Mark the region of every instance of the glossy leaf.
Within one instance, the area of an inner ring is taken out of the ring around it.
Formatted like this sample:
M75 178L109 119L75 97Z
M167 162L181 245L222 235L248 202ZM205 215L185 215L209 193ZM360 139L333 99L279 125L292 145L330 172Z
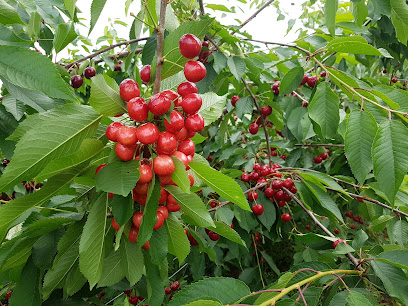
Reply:
M280 85L280 95L284 96L285 95L289 94L293 91L299 88L300 85L302 81L304 74L304 69L301 67L294 67L296 68L292 68L289 72L285 74Z
M217 221L213 222L215 223L216 227L209 227L208 229L214 232L219 234L224 237L241 245L246 247L245 243L241 238L238 233L234 230L228 225L222 222Z
M54 38L54 46L55 50L57 53L61 51L78 36L75 30L74 24L72 23L62 23L64 24L59 24L56 30Z
M243 76L245 72L245 68L246 68L244 59L234 56L233 57L229 57L227 61L229 69L236 79L236 80L240 81L241 77Z
M142 251L135 243L130 242L126 239L122 239L122 245L120 249L121 254L122 258L122 268L124 271L126 277L131 285L132 286L139 281L142 276L144 272L144 263Z
M406 2L403 0L390 0L391 8L391 19L396 31L396 35L399 40L405 45L407 45L408 35L408 8Z
M175 170L171 175L172 181L178 185L176 186L179 186L181 190L187 193L191 192L190 191L190 181L184 163L177 158L173 156L172 157L173 161L175 165Z
M205 126L209 125L220 118L221 116L226 103L226 96L219 96L215 93L209 92L210 93L205 93L201 95L203 104L198 112L200 114L204 117Z
M121 252L112 250L110 254L106 257L104 261L102 275L100 280L98 283L98 287L102 287L111 286L117 283L122 280L125 276L125 272L123 269Z
M173 214L169 214L168 218L165 222L165 227L167 232L168 240L168 249L169 253L177 257L180 265L182 264L187 256L190 252L190 243L187 237L181 224Z
M132 194L130 194L126 197L124 197L120 195L114 195L113 199L110 201L110 205L116 222L121 226L125 225L133 215L133 198Z
M369 45L363 37L359 36L349 36L347 37L342 37L336 38L330 41L327 47L331 52L342 52L347 53L358 54L371 55L382 56L382 53L378 49L373 46Z
M325 2L324 13L325 23L331 35L334 36L335 32L335 26L336 14L338 7L338 0L329 0Z

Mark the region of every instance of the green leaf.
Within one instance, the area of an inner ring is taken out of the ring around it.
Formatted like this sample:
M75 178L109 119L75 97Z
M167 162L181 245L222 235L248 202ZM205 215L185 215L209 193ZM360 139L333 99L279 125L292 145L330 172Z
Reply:
M19 37L10 29L2 25L0 25L0 45L4 45L15 46L25 47L30 46L31 42L27 40L25 40Z
M327 0L325 4L324 11L325 22L326 26L329 30L330 33L333 37L335 34L335 27L336 15L338 7L338 0Z
M73 17L74 19L74 14L76 6L76 1L78 0L64 0L64 5L66 9L69 13L72 19Z
M372 155L374 167L374 174L379 184L381 190L384 192L391 204L394 204L395 196L408 170L408 161L406 157L406 152L408 152L408 128L399 121L391 121L387 120L380 123L372 148Z
M193 193L189 193L189 194L182 192L180 188L175 186L167 185L166 184L165 188L174 198L180 206L183 212L189 217L197 224L194 225L205 227L214 226L214 223L209 213L201 199L197 194Z
M405 45L407 45L408 35L408 7L405 1L403 0L390 0L391 8L391 20L393 24L396 31L396 35L399 40Z
M142 247L147 240L152 236L153 228L157 221L157 209L159 205L158 201L160 197L161 192L161 188L159 178L157 177L150 182L148 194L146 203L143 214L142 222L139 230L138 239L138 246Z
M339 243L336 247L333 253L339 255L343 255L347 253L354 252L355 252L355 249L351 246L348 244L343 243Z
M101 152L104 147L101 141L94 139L85 139L82 143L78 150L73 154L56 159L47 164L43 170L36 177L36 181L40 182L46 179L75 166L77 166L91 159L96 156Z
M238 184L231 178L215 170L210 167L200 163L196 162L190 162L189 165L196 175L210 187L226 200L230 201L234 203L243 209L250 211L251 210L246 198L242 190Z
M402 247L406 245L408 241L408 223L404 220L399 220L394 224L393 229L393 233L395 241Z
M175 183L179 186L181 190L187 193L191 192L190 191L190 181L184 163L177 158L173 156L171 156L175 165L175 169L174 171L171 175L171 177L174 183Z
M380 261L393 265L402 269L408 270L408 251L406 250L392 250L394 251L390 251L384 252L377 256L375 260Z
M91 137L95 134L99 121L102 118L90 108L83 106L78 106L77 110L82 113L75 113L65 117L58 117L44 121L30 129L21 139L16 146L13 157L10 163L3 173L0 179L0 191L6 191L12 187L17 183L24 180L30 180L41 172L46 165L54 159L71 154L78 150L83 140Z
M14 118L18 121L24 116L25 108L23 102L20 101L16 99L10 95L8 95L3 98L2 103L7 111L12 114Z
M168 218L165 222L165 227L167 232L168 240L168 250L170 254L172 254L178 258L179 264L183 263L185 259L190 252L190 243L184 231L183 227L177 218L173 214L169 214Z
M42 21L43 20L41 15L40 15L36 12L32 12L30 16L30 20L27 29L27 33L31 39L37 39L40 33Z
M208 300L197 300L184 305L185 306L222 306L222 304L216 301Z
M91 6L91 17L90 26L88 34L89 35L92 31L103 9L107 0L93 0Z
M244 59L240 57L234 56L230 57L229 57L227 61L229 69L236 79L236 80L240 81L245 72L246 66Z
M72 100L75 100L72 89L71 91L67 85L63 80L52 62L46 57L34 51L24 48L12 46L0 46L0 77L17 86L33 90L38 90L51 97L56 98Z
M164 40L163 53L167 60L164 64L162 70L162 79L165 79L181 71L185 64L189 59L184 58L179 51L179 40L181 36L187 33L193 34L201 40L203 39L205 34L210 30L213 20L208 18L209 19L205 19L197 21L190 21L182 23L177 29L169 34ZM152 71L154 71L154 67L152 67Z
M352 13L354 17L356 25L360 27L363 25L368 15L368 8L364 1L360 1L358 2L352 2Z
M358 292L354 291L350 291L348 296L346 300L347 304L347 306L360 306L373 305L364 295Z
M227 57L221 52L213 52L212 55L214 59L213 69L217 74L221 72L223 69L227 67Z
M139 168L139 161L134 159L127 162L116 160L108 164L99 171L96 177L96 187L103 191L121 195L125 197L130 193L135 186L140 177Z
M339 104L340 102L338 96L334 93L330 87L330 83L326 82L321 82L318 86L315 94L312 99L308 108L309 113L309 117L321 128L317 132L315 128L316 133L325 139L330 139L336 136L340 118L339 111Z
M393 297L398 298L404 304L408 304L408 278L402 270L402 269L386 263L378 261L372 261L371 265L374 270L375 274L380 278L388 294Z
M53 43L56 53L60 52L62 50L78 36L78 35L75 30L74 23L62 23L64 24L59 24L56 30Z
M294 274L290 272L287 272L282 275L279 278L275 283L271 285L266 287L266 289L279 289L287 287L287 286L289 282L294 276ZM280 293L278 292L265 292L267 293L262 293L256 300L254 304L258 305L274 297Z
M327 47L330 52L341 52L355 54L362 54L367 55L382 56L382 53L378 49L373 46L368 44L366 40L361 36L350 36L346 37L342 37L336 38L332 40L328 43Z
M240 235L228 225L222 222L216 221L214 221L216 227L209 227L208 229L230 240L242 245L242 246L246 247L246 246L245 242L241 239Z
M149 305L163 305L164 292L163 288L165 285L164 278L165 277L167 281L167 270L165 275L163 278L161 275L160 266L157 266L151 263L150 255L148 253L144 253L144 255L146 270L147 287L148 299ZM167 259L164 263L167 269Z
M246 96L239 99L236 104L236 114L238 118L242 119L245 113L246 114L252 114L253 112L253 101L251 97L247 96Z
M352 243L352 247L355 249L360 249L368 239L369 238L365 231L362 229L360 229L355 235L354 239Z
M124 197L116 194L110 202L110 206L112 207L113 215L115 219L115 220L121 227L126 224L129 219L133 216L133 198L132 194L130 194L126 197Z
M88 279L91 290L95 285L100 280L102 273L105 249L104 242L105 244L106 217L108 200L107 202L107 194L101 194L92 205L81 238L79 248L79 263L80 269L84 276Z
M120 248L121 252L122 260L122 268L125 272L125 275L129 282L131 286L132 286L141 279L142 275L144 272L144 263L142 251L135 243L129 242L126 238L122 238L122 247Z
M121 252L112 250L110 254L106 257L103 265L103 269L101 278L98 283L98 287L102 287L111 286L119 282L125 277L125 273L123 269Z
M376 219L371 222L370 227L372 231L376 232L384 230L390 220L394 218L393 216L387 215L381 215Z
M287 120L287 126L290 131L296 138L299 142L301 142L315 135L312 123L309 117L307 108L303 107L297 107L291 111L289 116Z
M301 67L294 67L287 73L285 75L280 85L280 95L283 96L289 94L295 90L298 89L302 81L304 74L304 69Z
M215 10L213 11L219 10L217 11L231 12L226 6L218 4L207 4L206 7Z
M232 304L241 298L250 294L251 292L245 283L237 279L222 277L218 277L214 278L207 278L193 283L179 291L169 303L168 306L183 305L203 298L210 297L219 300L223 304Z
M373 165L371 155L371 149L377 130L377 125L375 119L370 113L357 110L353 110L350 115L347 124L345 139L345 153L351 169L359 184L363 185L366 177L373 168Z
M0 24L8 25L15 24L25 24L20 18L17 12L13 7L3 0L0 0Z
M80 271L79 264L78 260L71 269L68 274L66 278L65 282L63 286L64 294L64 298L71 296L77 292L84 286L87 281L87 280L84 276Z
M168 254L168 235L164 225L160 229L156 230L154 230L152 236L150 240L150 252L152 260L152 263L156 265L160 265L166 258Z
M99 74L92 78L91 95L89 100L91 105L95 110L101 114L108 116L114 116L123 113L127 112L126 104L125 103L120 96L119 91L119 87L115 81L108 76Z
M204 119L205 123L205 127L209 125L220 118L221 116L226 103L226 96L219 96L216 94L212 92L208 92L201 95L203 104L198 113L202 115Z
M17 283L13 290L13 294L11 295L10 302L10 306L17 305L38 306L42 305L41 298L39 290L40 280L40 271L33 263L31 258L27 262L22 271L20 279Z
M9 202L10 205L4 205L0 206L0 241L2 241L10 225L29 209L48 200L58 193L63 188L71 182L83 169L83 167L80 166L73 168L66 172L52 178L48 180L46 184L39 190L34 193L21 197L19 197Z

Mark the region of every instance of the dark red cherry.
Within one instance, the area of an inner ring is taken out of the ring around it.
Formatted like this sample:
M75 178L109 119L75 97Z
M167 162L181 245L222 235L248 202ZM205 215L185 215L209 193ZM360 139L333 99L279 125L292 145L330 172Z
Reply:
M96 72L94 68L92 67L87 67L86 69L85 67L84 73L83 73L86 78L89 79L90 79L96 75Z
M83 80L81 76L79 75L73 75L70 80L71 86L76 89L82 86L83 82Z

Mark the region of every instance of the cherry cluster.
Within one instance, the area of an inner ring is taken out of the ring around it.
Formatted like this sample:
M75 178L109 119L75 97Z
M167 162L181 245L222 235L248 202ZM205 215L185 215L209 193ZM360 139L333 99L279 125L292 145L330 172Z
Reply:
M82 86L83 84L83 79L81 75L77 74L76 74L71 77L70 82L71 86L76 89ZM96 70L92 67L88 67L84 69L83 76L84 76L88 79L90 79L96 75Z
M125 79L119 86L120 96L126 103L128 114L133 121L133 125L126 125L120 122L113 122L106 128L106 136L110 141L115 142L115 154L123 161L129 161L133 159L140 160L139 170L140 174L139 180L133 190L133 200L141 206L145 206L150 182L153 178L153 173L159 177L161 185L161 193L159 201L160 206L157 211L157 220L153 230L159 229L167 218L169 212L177 212L180 208L175 198L162 187L166 185L176 185L170 177L175 170L174 158L180 159L188 171L188 165L193 159L195 151L195 145L191 138L204 128L204 119L198 112L202 105L202 99L195 83L201 81L206 75L206 67L199 61L189 60L184 67L184 74L187 80L178 86L177 93L171 90L166 90L153 95L147 103L140 95L140 88L138 83L131 79ZM189 59L193 59L201 53L202 42L195 36L191 34L184 34L179 41L180 54ZM128 241L136 242L143 216L143 211L133 214L133 224L129 232ZM151 66L145 66L141 69L140 76L143 82L150 82ZM112 224L114 229L119 230L120 226L113 217ZM191 187L194 183L194 177L188 172ZM148 240L142 248L149 249L150 247ZM97 169L97 173L104 165Z
M172 292L176 292L179 288L180 286L180 282L178 281L171 282L169 282L169 287L165 287L164 290L165 294L170 296L169 299L170 301L173 298L173 297L174 296L169 294L172 294Z
M318 164L323 163L321 162L327 159L329 155L328 154L330 153L329 149L326 148L326 152L324 152L318 155L313 158L314 163Z

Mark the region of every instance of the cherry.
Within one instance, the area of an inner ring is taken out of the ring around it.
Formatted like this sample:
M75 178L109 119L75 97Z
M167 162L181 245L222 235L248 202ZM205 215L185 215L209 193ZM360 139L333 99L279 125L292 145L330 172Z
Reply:
M303 101L301 104L302 107L308 107L308 102Z
M275 180L273 181L272 182L272 188L276 190L280 190L282 188L283 184L284 183L280 180Z
M111 223L113 228L117 231L120 229L120 225L115 221L115 217L114 219L113 217Z
M321 159L323 158L319 156L315 156L314 159L314 163L319 164L321 163L323 159Z
M269 198L272 198L274 194L274 192L273 188L269 187L267 187L264 192L265 196Z
M182 141L181 141L178 146L178 151L179 151L183 153L187 156L190 155L194 155L195 151L195 146L194 142L190 139L186 139Z
M260 172L260 175L264 177L268 176L270 171L269 169L262 168Z
M189 161L187 157L184 153L179 151L176 151L171 155L177 157L185 166L187 169Z
M286 155L282 155L280 157L282 160L286 160L287 156Z
M253 167L253 170L255 171L259 171L263 168L262 167L259 163L255 163Z
M145 183L137 182L136 186L133 189L133 193L141 195L147 195L149 187L149 183Z
M351 229L354 230L355 228L354 224L353 226L352 224Z
M167 155L158 155L153 161L153 169L156 174L160 176L165 176L170 175L174 172L175 168L174 162L173 161L171 157Z
M164 121L166 130L172 133L176 132L180 130L184 127L184 119L182 115L177 111L173 110L170 114L170 122L168 122L166 118Z
M195 181L193 176L189 173L187 173L190 181L190 187L192 187L194 185Z
M125 295L130 296L130 295L132 291L132 289L127 289L129 290L125 290L123 291Z
M200 62L196 61L189 61L185 64L184 69L184 74L186 78L188 81L196 83L202 80L206 75L206 69L204 65Z
M167 208L169 212L175 212L180 210L180 207L172 195L169 194L166 203L166 208Z
M138 183L139 183L143 184L148 183L152 180L153 176L153 172L152 171L151 166L145 164L141 164L139 167L140 176L139 179Z
M199 38L192 34L185 34L180 38L179 42L179 46L180 52L185 58L192 59L200 54L201 50L201 42Z
M342 239L339 239L333 242L333 249L335 249L339 243L343 243L348 244L346 240Z
M289 213L286 213L281 215L281 220L284 222L288 222L290 221L290 217Z
M254 214L260 216L258 215L262 215L262 214L264 210L264 209L263 205L259 204L256 205L255 204L252 208L252 212L253 210Z
M146 205L147 197L146 195L142 195L135 193L133 193L133 200L139 204L140 205L144 206Z
M81 76L79 75L73 75L70 80L70 83L72 87L76 89L82 86L83 82L83 80Z
M289 196L290 195L285 192L284 195L284 199L286 202L290 202L292 198Z
M328 158L328 154L326 153L321 153L319 156L323 159L321 160L326 160Z
M285 198L285 194L283 190L277 190L279 191L275 192L274 196L277 201L284 200Z
M336 228L335 227L334 232L335 234L339 234L339 230Z
M235 108L237 101L241 98L238 96L234 96L231 98L231 102L232 106L234 106Z
M121 64L117 64L116 66L115 64L114 71L120 71L121 69Z
M307 83L310 86L308 87L314 88L318 80L318 77L316 76L312 76L308 78Z
M83 73L86 78L89 79L90 79L96 75L96 72L94 68L92 67L87 67L86 69L85 67L84 73Z
M279 200L278 202L277 200L277 205L280 207L284 207L286 203L287 202L283 200ZM272 199L271 200L272 202Z
M137 138L137 131L136 127L130 126L123 126L118 130L117 134L117 138L118 142L125 146L128 146L135 145L138 139Z
M177 148L177 140L175 136L171 133L166 131L164 131L159 134L159 137L157 141L157 150L159 154L167 154L169 155L173 153Z
M140 73L140 77L142 81L146 83L150 82L151 74L151 67L150 65L146 65L141 69Z
M153 228L155 230L159 229L163 224L165 219L162 213L158 212L157 213L157 219L156 223Z
M158 202L160 203L158 204L164 204L167 200L168 195L167 191L162 188L164 187L161 187L161 192L160 197Z
M251 177L247 174L245 173L241 175L241 181L245 182L249 182L250 178Z
M212 51L201 51L199 55L198 61L202 62L203 64L207 63L208 56L209 57L212 53Z
M185 121L185 126L188 131L196 132L200 132L204 127L205 124L204 119L201 114L196 113L196 114L188 116Z
M292 186L289 191L294 194L298 193L297 192L297 188L294 186Z
M131 226L131 228L129 232L128 239L131 243L132 242L136 243L137 241L138 234L139 232L138 228L134 227L136 226Z
M133 305L139 304L138 303L138 296L134 295L135 296L130 296L129 299L129 303Z
M136 212L133 216L132 221L133 219L133 223L136 228L140 228L142 222L143 216L143 212Z
M260 174L257 172L254 171L249 174L251 175L249 175L251 180L258 180L260 178Z
M155 115L159 116L163 115L170 109L171 105L171 101L168 96L162 93L157 93L151 98L149 103L148 106L149 111Z
M307 225L305 226L306 230L310 230L311 226L310 228L310 225Z
M137 136L140 142L144 144L150 144L154 143L158 140L159 136L159 132L158 127L151 123L146 123L142 125L137 129Z
M134 154L136 149L134 145L128 146L122 145L121 143L117 143L115 147L115 150L116 154L119 158L120 159L124 161L128 161L132 159L133 159Z
M290 188L294 186L294 183L292 179L290 178L288 178L284 180L282 184L282 186L290 190Z
M164 220L167 220L168 216L169 213L167 208L165 207L167 206L160 205L157 210L157 212L163 216ZM167 194L166 197L167 199Z
M253 192L249 192L248 195L248 200L252 202L256 200L258 197L258 193L255 191L251 191Z
M107 165L106 163L99 165L96 170L95 173L95 177L97 175L99 171Z
M213 241L218 241L220 237L220 235L211 231L209 234L209 238Z
M308 75L305 74L303 77L301 84L301 86L302 86L308 82Z
M257 123L252 123L249 127L249 132L254 135L257 134L257 133L259 129L259 127Z
M168 295L172 293L172 290L170 288L166 287L164 289L166 295Z
M178 94L184 98L186 96L190 94L197 93L198 93L198 90L196 84L191 82L184 82L180 84L177 89Z
M202 104L202 99L200 95L196 93L191 93L193 94L189 94L183 97L182 104L183 111L187 114L190 115L194 114L201 108Z
M276 156L279 154L275 151L272 151L271 154L271 156Z
M384 70L382 71L384 74L388 72L387 71L386 69L382 69Z
M398 81L398 79L394 77L391 79L392 83L397 83Z
M121 98L127 102L134 98L139 97L140 97L140 90L139 86L135 80L131 79L126 79L121 82L119 88Z
M261 108L261 113L263 116L265 118L271 114L272 112L272 107L268 105Z
M127 108L129 115L130 118L138 122L144 121L147 119L148 115L148 106L143 98L137 97L132 99L127 103Z
M180 130L173 133L177 140L178 141L182 141L186 139L188 134L188 132L186 128L184 127L180 129Z
M322 78L326 77L327 73L326 71L322 71L320 74L320 75Z

